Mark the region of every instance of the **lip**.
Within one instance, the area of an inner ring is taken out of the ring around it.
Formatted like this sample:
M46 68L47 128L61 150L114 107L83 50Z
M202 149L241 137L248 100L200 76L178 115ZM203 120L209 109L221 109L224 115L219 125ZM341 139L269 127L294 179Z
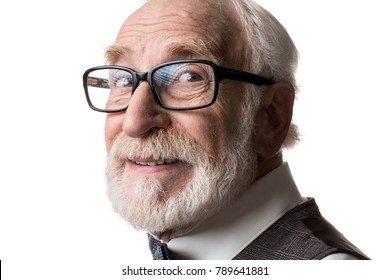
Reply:
M127 167L134 171L151 173L172 170L178 167L184 163L178 160L168 159L163 160L161 159L157 160L153 159L142 159L138 158L136 159L131 159L127 160Z

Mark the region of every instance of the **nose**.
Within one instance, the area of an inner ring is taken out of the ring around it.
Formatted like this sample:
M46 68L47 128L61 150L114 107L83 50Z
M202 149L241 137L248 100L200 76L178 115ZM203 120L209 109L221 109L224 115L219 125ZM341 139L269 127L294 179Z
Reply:
M125 117L123 123L123 132L130 137L137 138L145 137L155 130L162 128L166 128L170 126L171 122L168 110L165 109L159 106L155 100L151 91L149 85L146 81L140 81L129 102L128 107L125 113Z

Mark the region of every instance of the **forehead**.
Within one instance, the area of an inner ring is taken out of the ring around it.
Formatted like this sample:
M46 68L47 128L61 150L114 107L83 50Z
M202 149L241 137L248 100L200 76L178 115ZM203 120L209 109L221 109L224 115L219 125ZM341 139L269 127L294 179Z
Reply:
M151 55L160 56L167 52L180 55L188 53L195 54L218 61L226 59L226 50L227 46L232 44L231 36L233 27L229 27L229 23L235 17L229 4L229 1L221 0L216 0L212 1L206 0L184 0L180 1L166 0L152 0L147 3L128 18L123 25L120 31L113 47L109 48L106 55L109 62L113 62L118 57L124 56L142 59Z

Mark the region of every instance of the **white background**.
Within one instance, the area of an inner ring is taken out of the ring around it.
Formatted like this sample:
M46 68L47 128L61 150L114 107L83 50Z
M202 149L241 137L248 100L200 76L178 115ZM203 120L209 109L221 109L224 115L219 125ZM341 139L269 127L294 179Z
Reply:
M26 1L2 1L0 11L0 121L1 127L0 150L0 258L3 262L3 274L12 279L56 279L65 279L77 272L78 278L99 279L105 272L108 279L114 272L103 267L126 265L133 260L150 259L145 234L135 232L113 212L106 197L104 176L105 152L103 137L104 114L90 110L85 99L82 86L82 74L87 68L104 63L103 53L105 48L113 42L122 23L140 1ZM388 244L388 191L390 180L388 175L390 103L389 76L390 48L388 27L390 23L386 1L307 1L300 0L290 1L265 0L259 2L279 19L285 26L294 40L300 53L300 65L297 77L301 90L296 104L295 117L303 135L301 144L286 154L302 196L315 196L324 216L370 257L379 260L384 260L390 248Z

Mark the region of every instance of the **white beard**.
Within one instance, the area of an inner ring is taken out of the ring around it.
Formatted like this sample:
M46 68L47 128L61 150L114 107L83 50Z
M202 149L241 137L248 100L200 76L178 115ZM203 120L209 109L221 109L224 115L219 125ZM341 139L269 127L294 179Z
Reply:
M147 138L136 139L120 134L114 142L109 154L106 173L108 186L107 192L115 211L136 229L147 231L151 233L173 232L177 235L183 234L187 229L191 229L196 225L217 212L234 198L245 190L254 179L256 164L256 154L253 150L249 136L253 126L244 123L231 145L225 149L221 156L212 158L192 139L183 133L179 134L171 129L161 130ZM178 190L169 196L166 191L173 186L164 186L156 179L148 177L140 177L129 187L122 182L126 159L136 156L145 157L152 156L156 159L163 158L178 159L191 165L193 169L193 176L185 185L174 187ZM247 117L241 118L243 122L248 121Z

